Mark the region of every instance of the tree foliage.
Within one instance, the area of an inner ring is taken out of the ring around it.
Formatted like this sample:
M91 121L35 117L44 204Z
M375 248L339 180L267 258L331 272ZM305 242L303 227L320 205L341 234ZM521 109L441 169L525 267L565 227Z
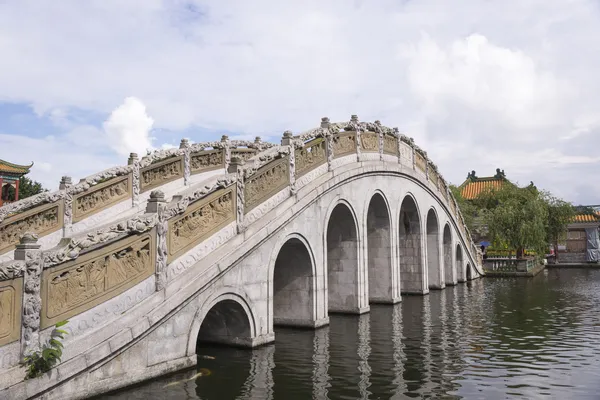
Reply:
M457 202L458 206L462 213L465 221L465 223L470 231L473 232L476 230L475 221L478 213L478 209L476 204L470 201L465 199L462 195L460 188L454 185L450 184L449 188Z
M26 176L22 176L19 181L19 199L23 199L47 191L47 190L43 188L41 183L32 180Z
M512 185L504 185L500 188L488 190L480 194L478 202L482 208L483 219L488 228L489 236L495 246L507 248L511 251L516 251L517 257L521 258L525 249L535 250L539 254L544 254L548 243L547 239L548 215L548 207L543 194L532 185L522 188Z
M547 242L553 244L554 248L554 253L558 258L558 240L566 233L568 224L572 221L577 212L576 208L572 204L561 199L557 198L547 192L543 194L548 210L547 237Z
M61 321L55 325L55 327L51 333L50 338L47 343L45 343L39 351L34 351L24 357L23 363L26 368L26 374L25 379L32 379L40 376L52 368L61 361L62 353L64 346L60 340L64 340L64 336L67 332L58 328L67 325L68 321Z

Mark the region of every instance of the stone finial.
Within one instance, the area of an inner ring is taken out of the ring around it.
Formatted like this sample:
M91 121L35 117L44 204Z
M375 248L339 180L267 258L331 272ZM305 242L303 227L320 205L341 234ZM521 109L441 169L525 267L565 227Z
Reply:
M158 212L158 209L160 205L166 203L165 193L161 190L157 189L158 190L153 190L150 194L147 205L146 209L146 213L154 213Z
M358 116L356 115L352 115L351 118L351 122L359 122Z
M32 232L25 232L20 238L19 244L15 246L16 248L14 254L15 260L26 260L26 250L38 250L42 246L38 242L38 235Z
M262 142L262 140L260 136L256 136L254 142L255 143L257 144Z
M229 140L229 139L228 135L222 135L221 140L221 142L225 142Z
M329 127L330 123L330 119L327 117L322 117L320 127L325 129Z
M39 239L38 235L32 232L27 232L20 236L20 244L28 244L37 243L38 239Z
M59 189L62 190L66 189L68 186L72 185L72 178L68 176L63 176L61 179L59 186Z
M399 129L398 127L394 127L393 129L393 133L397 135L398 135L400 134Z
M231 157L230 163L229 163L227 171L229 173L237 173L237 171L238 167L243 165L243 161L241 158L237 157Z
M382 125L380 120L376 120L375 119L374 124L378 125Z
M189 147L189 140L186 138L182 138L180 144L179 148L181 149L184 149Z
M128 160L128 165L132 165L134 162L138 161L138 155L139 154L131 152L129 157Z
M283 134L281 142L281 145L291 145L291 142L293 137L293 133L291 131L287 130L286 130Z

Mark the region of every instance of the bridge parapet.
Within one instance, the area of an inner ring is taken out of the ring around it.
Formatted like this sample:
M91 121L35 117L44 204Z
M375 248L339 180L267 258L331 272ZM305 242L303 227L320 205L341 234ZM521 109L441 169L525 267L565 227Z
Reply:
M180 148L157 151L141 159L132 154L127 166L109 169L72 185L66 178L58 192L42 194L0 209L0 218L19 213L35 212L59 205L57 213L64 212L62 229L84 217L75 211L85 196L91 196L105 207L127 200L130 207L147 199L146 208L138 214L112 222L83 233L70 233L53 248L45 250L34 249L23 241L18 259L0 264L0 307L11 312L0 317L11 322L6 324L0 318L0 360L4 360L2 368L13 367L26 351L40 345L38 337L60 320L80 318L104 302L111 301L144 282L153 285L152 291L162 291L183 270L247 228L265 214L292 196L314 179L335 169L336 163L378 161L395 163L420 180L439 200L453 217L467 252L480 271L481 254L472 241L459 208L442 175L412 139L378 123L362 123L354 115L350 122L332 123L324 117L319 127L296 136L285 131L280 145L255 141L231 141L225 136L220 141L192 144L182 141ZM178 179L188 188L168 201L158 186ZM201 185L192 183L192 175L222 169L224 173L213 177ZM256 152L245 161L235 151ZM88 212L99 212L90 199ZM145 293L128 308L142 301L150 295ZM14 332L28 332L26 340ZM90 330L96 326L86 322L86 329Z

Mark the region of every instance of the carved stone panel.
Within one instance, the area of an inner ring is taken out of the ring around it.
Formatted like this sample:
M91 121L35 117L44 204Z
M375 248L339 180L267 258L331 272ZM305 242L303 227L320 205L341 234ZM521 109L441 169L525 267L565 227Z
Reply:
M412 148L407 144L403 142L401 143L400 144L400 151L401 159L406 160L402 163L408 165L412 166L413 161Z
M428 178L433 184L433 185L437 187L438 185L438 175L434 170L430 168L429 171Z
M83 219L99 212L121 201L131 198L132 194L132 174L114 178L92 187L86 191L74 196L73 203L73 222L77 222Z
M360 136L361 147L362 151L367 152L379 152L379 137L378 133L374 132L366 131L368 132L362 132Z
M0 282L0 346L16 341L20 339L23 287L23 276L15 279Z
M440 190L444 198L448 201L449 199L448 195L447 186L442 179L441 181L440 179L440 186L439 184Z
M351 154L356 152L356 132L345 132L334 135L332 140L333 142L333 150L334 158L336 158Z
M156 232L153 230L140 235L132 235L106 246L83 255L74 260L43 271L41 294L42 300L41 325L42 329L88 310L97 305L120 294L154 274L155 270L156 247L155 242Z
M174 218L169 221L168 236L168 261L169 263L230 223L236 220L236 185L232 185L227 188L214 192L207 197L196 202L190 205L183 215Z
M385 154L396 155L398 154L397 138L394 136L386 134L384 134L383 151Z
M426 160L419 152L415 152L415 162L417 169L424 173L425 175L426 171Z
M305 144L303 148L295 150L295 177L297 178L309 172L315 168L323 164L327 161L326 146L326 141L322 138L317 138Z
M256 149L244 148L238 148L236 149L231 149L231 157L236 157L242 160L243 161L245 161L252 157L257 153Z
M15 245L19 243L20 237L26 232L31 232L36 234L40 237L54 232L63 228L64 214L64 203L61 201L58 202L39 206L27 211L8 218L0 224L0 255L15 248Z
M452 200L454 199L450 199L450 206L452 210L452 213L455 217L457 214L456 205L454 201Z
M177 157L172 157L158 163L149 165L141 170L140 179L141 192L144 192L169 182L183 177L184 166L183 165L183 156L179 156Z
M216 169L225 168L225 153L223 149L216 149L212 150L195 152L191 154L190 159L191 174L194 174L211 171Z
M255 174L248 178L246 178L244 190L245 212L246 213L289 185L289 160L287 156L282 158L275 160L260 168Z

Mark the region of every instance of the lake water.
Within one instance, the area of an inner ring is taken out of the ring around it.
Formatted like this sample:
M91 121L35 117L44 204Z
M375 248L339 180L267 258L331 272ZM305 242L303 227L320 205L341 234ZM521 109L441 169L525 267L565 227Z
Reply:
M546 270L534 278L487 278L432 292L427 296L403 296L401 304L393 306L371 306L371 312L361 316L330 316L330 326L314 331L304 330L276 329L276 343L254 350L239 350L227 348L199 348L198 367L102 397L115 400L152 399L282 399L399 399L416 398L471 399L542 398L565 399L600 399L600 270Z

